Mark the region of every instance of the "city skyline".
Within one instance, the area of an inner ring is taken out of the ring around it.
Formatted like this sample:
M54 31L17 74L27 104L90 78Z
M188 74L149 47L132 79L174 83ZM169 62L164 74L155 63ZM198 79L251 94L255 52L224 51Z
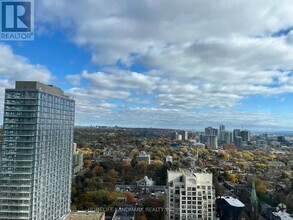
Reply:
M4 102L4 88L12 88L17 80L39 81L46 84L53 84L61 88L68 95L76 100L76 125L96 125L185 129L200 130L208 126L217 126L224 123L229 129L242 127L254 131L293 131L293 122L291 110L293 106L293 77L292 72L293 44L292 17L293 7L290 1L240 1L236 2L228 1L189 1L184 3L176 1L128 1L66 1L49 0L35 2L35 36L33 41L0 41L0 123L2 124Z

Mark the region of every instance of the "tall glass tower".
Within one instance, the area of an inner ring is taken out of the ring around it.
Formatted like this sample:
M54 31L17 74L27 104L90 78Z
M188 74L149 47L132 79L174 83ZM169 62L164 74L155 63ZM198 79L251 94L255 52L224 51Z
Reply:
M3 144L0 150L0 219L58 220L63 219L70 211L71 189L72 157L73 132L75 104L74 100L65 95L61 89L51 85L47 85L37 82L16 81L15 89L6 89L5 98L3 129Z

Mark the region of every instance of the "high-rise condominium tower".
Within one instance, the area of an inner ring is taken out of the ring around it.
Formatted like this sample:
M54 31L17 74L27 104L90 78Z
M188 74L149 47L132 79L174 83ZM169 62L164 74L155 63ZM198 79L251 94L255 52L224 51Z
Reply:
M3 129L3 144L0 153L0 219L4 219L57 220L62 219L70 212L72 160L72 153L74 114L75 104L74 100L65 95L62 90L51 85L47 85L37 82L16 82L15 89L6 89L5 98Z
M176 171L167 171L167 182L165 208L166 208L165 219L172 220L204 219L209 220L215 219L215 191L213 188L213 181L212 174L206 173L195 173L191 170L182 170Z

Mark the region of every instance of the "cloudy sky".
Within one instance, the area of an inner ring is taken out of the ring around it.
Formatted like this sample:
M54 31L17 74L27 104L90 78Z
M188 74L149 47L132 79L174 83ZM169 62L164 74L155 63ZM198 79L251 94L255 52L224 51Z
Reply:
M211 0L138 0L41 0L35 2L35 40L30 42L20 41L0 41L0 84L1 114L3 110L4 88L13 87L15 80L35 80L56 85L76 100L76 125L100 125L136 127L152 127L201 130L206 126L217 126L223 123L230 130L243 127L257 131L293 130L293 5L291 0L223 0L219 1Z

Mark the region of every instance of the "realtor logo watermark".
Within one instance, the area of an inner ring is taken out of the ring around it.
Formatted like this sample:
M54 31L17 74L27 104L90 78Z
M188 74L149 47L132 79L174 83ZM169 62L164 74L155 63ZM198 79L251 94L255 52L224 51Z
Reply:
M1 1L1 21L0 23L1 27L0 31L1 31L0 39L3 40L34 40L34 27L33 6L33 1L25 1Z

